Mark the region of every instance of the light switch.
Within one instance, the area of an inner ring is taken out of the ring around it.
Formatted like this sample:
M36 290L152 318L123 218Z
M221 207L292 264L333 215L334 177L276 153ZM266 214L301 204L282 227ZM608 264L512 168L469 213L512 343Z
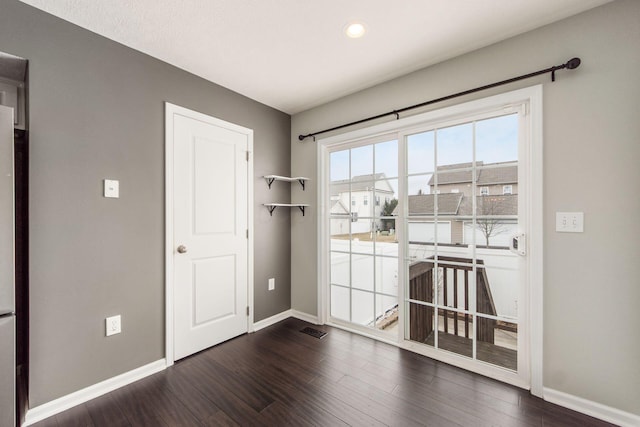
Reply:
M556 232L563 232L580 233L584 231L584 212L556 212Z
M113 180L105 179L104 182L104 197L109 198L119 198L119 181L117 180Z

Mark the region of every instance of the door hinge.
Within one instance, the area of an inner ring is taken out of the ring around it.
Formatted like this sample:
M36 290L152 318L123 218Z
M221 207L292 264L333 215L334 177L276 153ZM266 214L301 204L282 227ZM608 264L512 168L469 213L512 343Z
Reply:
M250 230L246 229L246 237L248 240L249 236L249 231Z
M249 161L250 153L248 150L246 153L246 159L247 163Z
M246 308L246 315L249 316L250 312L250 308L248 305Z

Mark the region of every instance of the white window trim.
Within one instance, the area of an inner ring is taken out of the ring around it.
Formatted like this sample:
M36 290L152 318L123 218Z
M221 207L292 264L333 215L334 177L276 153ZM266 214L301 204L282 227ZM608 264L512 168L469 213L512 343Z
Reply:
M502 190L503 195L512 195L513 193L513 186L511 185L503 185L503 192ZM508 187L509 191L507 192L506 190Z
M521 127L520 131L529 141L528 152L522 154L527 159L520 172L526 177L530 199L528 210L525 214L529 223L528 238L528 265L527 271L529 288L523 307L529 320L529 332L526 344L530 357L530 374L529 385L532 395L543 397L543 224L543 144L542 85L529 87L385 123L317 140L318 177L319 187L317 205L319 210L317 259L318 265L318 319L321 324L327 323L329 305L327 280L329 267L327 228L328 215L325 199L327 190L325 180L329 175L328 148L350 143L354 140L376 138L390 134L397 135L409 133L412 128L421 127L437 122L441 123L458 120L463 117L472 121L475 115L481 115L498 108L507 108L525 104L525 115L531 115L531 126ZM513 381L513 375L500 376L492 370L492 377L522 387L527 385ZM421 353L417 346L401 339L394 345ZM399 286L398 301L404 301L404 286ZM359 331L365 335L388 342L389 340L371 334L366 331ZM399 283L404 283L404 269L400 270ZM404 331L404 320L401 315L399 320L400 330ZM453 358L447 362L459 365L466 365ZM472 366L460 366L484 374ZM397 231L401 239L403 231L401 226ZM403 248L399 255L404 258ZM399 208L406 211L406 205ZM346 327L337 323L337 327Z
M484 196L485 195L489 195L489 187L485 186L481 187L480 188L480 195Z

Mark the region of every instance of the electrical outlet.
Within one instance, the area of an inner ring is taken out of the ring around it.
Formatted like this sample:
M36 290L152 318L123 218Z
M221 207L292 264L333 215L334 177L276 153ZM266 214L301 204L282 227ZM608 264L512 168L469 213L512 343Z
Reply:
M118 316L114 316L106 318L106 336L110 336L112 335L121 333L121 315L116 315Z
M268 290L270 291L275 289L275 278L270 278L268 282Z

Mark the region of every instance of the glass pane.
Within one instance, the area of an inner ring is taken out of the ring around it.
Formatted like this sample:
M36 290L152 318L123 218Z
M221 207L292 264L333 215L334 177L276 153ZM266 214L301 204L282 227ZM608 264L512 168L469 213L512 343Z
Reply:
M386 178L398 177L398 144L396 140L375 144L375 174L384 174L385 179ZM378 175L376 179L380 178Z
M351 175L352 179L356 177L366 177L366 179L371 180L373 172L373 145L368 145L362 147L351 149Z
M348 179L343 181L332 181L329 188L330 213L338 215L349 214L352 210L352 200L350 192L350 183Z
M478 317L478 331L477 352L476 350L477 359L496 365L512 370L517 370L517 339L518 337L517 324Z
M436 254L436 247L431 243L415 242L409 241L407 256L411 262L415 262L423 260L429 260L433 261ZM408 236L411 238L411 235ZM411 224L408 225L411 226Z
M408 196L410 197L418 195L428 195L432 193L433 178L433 174L428 174L426 175L421 175L413 176L408 178ZM410 212L411 215L411 209Z
M435 158L434 145L434 132L432 131L411 135L407 139L407 162L408 174L413 174L433 172L435 170L434 163Z
M352 256L352 287L372 291L374 290L374 256L354 254Z
M505 116L493 118L476 122L476 161L481 161L485 164L489 163L510 162L517 162L518 158L518 114L513 114Z
M330 153L330 181L345 180L349 178L349 150L339 151Z
M384 257L377 256L375 260L376 275L375 279L376 285L376 292L388 295L398 295L398 258ZM391 245L395 247L397 257L397 245ZM389 249L388 253L392 253ZM377 253L379 249L377 246ZM378 244L379 246L384 244Z
M434 316L434 308L414 303L409 303L409 340L427 344L433 346L433 334L435 325Z
M471 166L473 159L473 123L468 123L437 130L437 159L438 171L442 166L457 167Z
M331 283L348 287L350 286L350 275L349 254L341 253L331 252L331 266L330 270L331 276Z
M373 326L374 320L374 294L357 290L352 290L352 299L351 303L352 317L351 321L354 323L365 326Z
M379 220L379 231L375 240L380 243L394 243L396 246L393 250L397 253L397 239L396 218L394 217L384 217ZM378 251L375 253L382 254L389 254L384 251Z
M497 316L510 318L514 320L518 318L518 298L520 283L520 273L517 267L519 262L518 255L513 254L507 250L500 251L492 250L479 255L483 259L478 259L478 263L491 263L485 268L477 267L477 312Z
M373 195L374 216L390 216L394 214L394 210L397 205L398 199L398 179L392 179L386 180L381 180L375 182L375 191Z
M350 228L351 220L349 215L345 217L331 218L330 220L331 250L338 251L350 251Z
M438 252L438 270L439 274L438 287L438 300L440 305L468 311L472 309L471 300L473 293L473 282L471 279L473 273L472 258L446 256L450 254Z
M451 310L439 309L438 312L439 317L438 334L438 348L456 353L468 357L472 357L473 353L473 336L468 337L465 335L472 335L473 327L473 321L472 316L457 313Z
M380 295L375 295L376 303L376 328L391 333L396 333L398 325L398 301L397 297L392 297Z
M340 319L348 321L350 320L350 289L331 285L331 316Z
M372 232L365 232L352 235L351 245L351 249L352 253L357 254L366 254L373 255L375 246L374 239L375 237ZM371 226L371 219L365 220L364 219L361 221L366 221L369 227Z
M433 285L434 281L434 263L431 261L417 261L409 265L409 298L413 300L426 302L430 303L434 303L435 290Z
M491 211L497 212L504 208L500 200L502 196L498 197L483 197L483 202L478 205L478 210L486 214L476 216L475 229L472 223L468 223L470 239L472 238L471 234L475 231L475 243L478 247L493 248L508 248L510 238L517 233L518 227L517 220L510 216L509 217L497 215L491 215Z

